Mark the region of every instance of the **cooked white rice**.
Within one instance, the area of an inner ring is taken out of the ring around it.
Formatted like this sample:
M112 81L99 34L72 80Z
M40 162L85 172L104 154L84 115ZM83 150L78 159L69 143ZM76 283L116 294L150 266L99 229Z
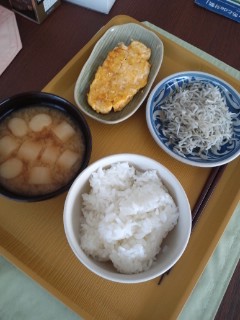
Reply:
M101 168L92 174L89 180L91 189L89 193L82 194L83 204L81 220L80 237L80 243L82 248L87 254L100 261L106 261L111 260L118 272L127 274L138 273L149 269L158 255L162 241L165 238L169 231L173 229L177 222L179 214L178 209L163 183L155 170L149 170L144 172L140 172L126 162L122 163L116 163L106 169Z

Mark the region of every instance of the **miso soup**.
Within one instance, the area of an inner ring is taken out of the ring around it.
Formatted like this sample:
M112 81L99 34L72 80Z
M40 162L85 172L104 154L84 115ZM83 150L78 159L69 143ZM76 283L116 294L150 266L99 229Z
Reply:
M85 145L83 135L80 129L73 119L60 110L47 107L34 106L21 109L13 112L0 122L0 183L6 188L16 193L27 195L41 195L55 191L67 184L75 175L80 168L85 150Z

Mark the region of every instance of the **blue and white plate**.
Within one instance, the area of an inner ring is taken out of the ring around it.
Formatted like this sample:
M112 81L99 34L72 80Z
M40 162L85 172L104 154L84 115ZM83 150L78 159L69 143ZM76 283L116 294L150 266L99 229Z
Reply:
M200 167L210 167L219 166L227 163L239 156L240 152L240 95L232 86L223 80L213 75L202 72L195 71L193 72L180 72L167 77L157 84L149 96L146 109L146 118L148 127L151 134L158 145L171 156L184 163ZM227 106L230 112L236 115L232 118L233 124L233 137L218 150L214 151L208 151L204 158L199 156L197 150L187 154L181 154L174 150L174 144L164 135L163 130L162 122L159 115L162 107L168 97L178 91L180 87L184 87L195 82L209 83L218 87L223 97L225 97Z

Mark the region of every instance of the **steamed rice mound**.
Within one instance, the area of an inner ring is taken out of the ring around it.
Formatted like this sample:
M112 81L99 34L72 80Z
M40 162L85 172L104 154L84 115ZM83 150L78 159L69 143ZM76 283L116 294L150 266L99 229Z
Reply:
M80 232L80 244L83 250L90 256L99 261L111 261L118 272L128 274L138 273L149 269L160 251L162 241L177 223L179 214L178 209L163 183L155 170L149 170L144 172L140 172L126 162L121 163L116 163L106 169L100 168L92 174L89 180L90 184L90 192L82 195L83 203Z

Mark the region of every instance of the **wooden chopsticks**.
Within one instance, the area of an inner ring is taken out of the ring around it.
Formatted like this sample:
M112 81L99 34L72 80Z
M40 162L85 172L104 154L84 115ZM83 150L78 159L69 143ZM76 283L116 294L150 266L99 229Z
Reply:
M226 163L226 165L215 167L212 170L208 178L200 195L192 211L192 231L197 223L209 199L213 192L223 173L227 165ZM160 285L163 279L171 272L172 268L159 277L158 285Z

